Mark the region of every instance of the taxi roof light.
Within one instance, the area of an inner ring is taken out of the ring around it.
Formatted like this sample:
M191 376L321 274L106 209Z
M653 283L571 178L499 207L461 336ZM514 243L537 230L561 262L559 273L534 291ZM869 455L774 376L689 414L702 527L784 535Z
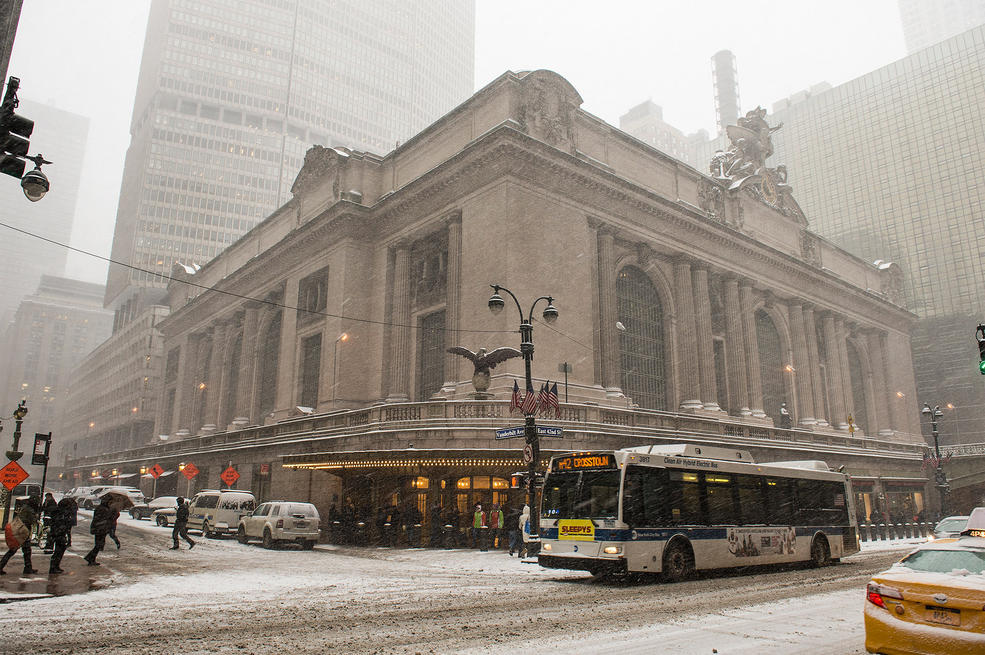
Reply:
M985 507L976 507L971 512L967 523L960 535L982 536L985 531Z

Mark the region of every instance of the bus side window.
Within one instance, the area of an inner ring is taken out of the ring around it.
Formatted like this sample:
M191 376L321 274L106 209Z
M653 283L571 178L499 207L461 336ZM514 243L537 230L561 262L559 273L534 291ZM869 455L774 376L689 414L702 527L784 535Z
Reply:
M669 525L699 525L705 523L701 507L701 492L698 473L688 471L668 470L668 503L670 510Z
M795 509L792 481L784 478L766 478L767 522L772 525L792 525L797 523Z
M767 504L763 487L763 478L755 475L741 474L735 476L737 485L739 507L741 514L741 524L750 525L761 525L767 522L766 508Z
M631 526L640 526L645 524L645 517L643 505L644 499L643 493L645 468L637 466L628 466L625 474L623 506L623 521Z

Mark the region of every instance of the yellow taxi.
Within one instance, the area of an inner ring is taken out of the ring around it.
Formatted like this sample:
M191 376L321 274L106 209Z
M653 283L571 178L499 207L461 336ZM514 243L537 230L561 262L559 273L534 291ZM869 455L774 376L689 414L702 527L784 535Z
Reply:
M934 540L922 545L887 570L875 575L867 586L864 618L867 652L885 655L955 655L985 654L985 508L976 508L971 514L966 528L959 537Z

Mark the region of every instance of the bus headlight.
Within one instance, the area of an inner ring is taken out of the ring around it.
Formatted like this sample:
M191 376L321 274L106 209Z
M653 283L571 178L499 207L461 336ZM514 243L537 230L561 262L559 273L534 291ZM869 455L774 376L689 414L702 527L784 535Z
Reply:
M622 546L607 546L602 549L605 554L616 555L622 553Z
M541 549L541 550L546 551L551 551L552 547L550 543L543 543Z

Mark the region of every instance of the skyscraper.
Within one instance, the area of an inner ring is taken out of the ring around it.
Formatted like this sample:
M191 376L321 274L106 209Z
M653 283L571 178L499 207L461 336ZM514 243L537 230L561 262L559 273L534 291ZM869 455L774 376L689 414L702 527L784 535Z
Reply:
M736 60L734 54L728 50L721 50L712 56L712 73L715 98L716 116L719 134L723 134L727 125L735 125L740 113L740 104Z
M985 269L980 258L985 250L985 126L985 106L980 102L985 84L985 26L979 26L835 88L820 87L775 104L771 123L785 125L774 137L774 162L787 164L790 183L813 228L853 254L870 260L887 258L902 265L907 306L921 317L912 337L919 396L910 402L951 405L941 423L940 436L945 443L985 441L985 410L974 335L977 324L985 319Z
M30 141L30 154L42 153L55 163L44 169L51 182L52 191L40 202L32 203L25 198L18 180L5 175L0 177L0 221L14 228L31 232L60 243L69 243L75 213L89 126L89 118L26 99L31 87L26 83L21 86L18 114L35 121L34 131ZM64 275L66 256L65 248L9 228L0 227L0 279L4 284L4 293L0 295L0 324L7 324L22 298L34 292L43 274L59 276ZM34 166L28 163L28 171Z
M190 266L207 262L291 198L291 188L310 145L340 146L384 154L469 97L474 83L474 0L373 0L154 0L150 11L132 119L111 257L107 282L105 305L115 311L113 335L79 366L72 405L81 408L72 437L115 448L146 442L152 437L162 353L157 323L170 311L161 302L166 280L176 262ZM100 401L93 404L84 389L100 389Z
M339 145L383 154L464 100L472 92L474 72L474 2L454 0L422 0L417 2L340 0L155 0L150 13L131 126L131 140L124 171L112 257L144 270L110 266L106 303L118 312L117 329L160 294L146 290L165 286L153 273L169 274L175 261L205 263L285 201L310 145Z
M911 54L977 26L985 24L985 4L980 0L898 0L899 10L907 51Z

